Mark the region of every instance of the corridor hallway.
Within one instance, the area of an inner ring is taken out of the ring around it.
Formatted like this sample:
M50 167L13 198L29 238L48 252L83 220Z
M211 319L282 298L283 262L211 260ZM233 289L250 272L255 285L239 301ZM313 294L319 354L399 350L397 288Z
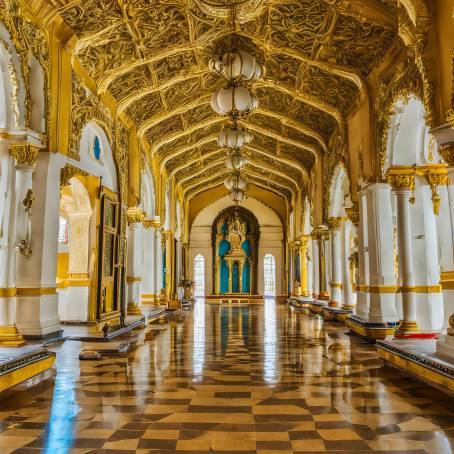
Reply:
M161 329L149 328L141 333L137 348L124 358L106 358L100 361L79 361L80 342L66 342L57 347L56 379L45 381L27 391L18 391L0 403L0 453L9 453L165 453L264 453L282 454L304 452L402 452L444 454L452 453L454 445L454 401L435 389L394 369L383 367L374 346L346 334L346 328L308 313L298 313L269 299L262 304L229 305L206 304L200 299L193 310Z

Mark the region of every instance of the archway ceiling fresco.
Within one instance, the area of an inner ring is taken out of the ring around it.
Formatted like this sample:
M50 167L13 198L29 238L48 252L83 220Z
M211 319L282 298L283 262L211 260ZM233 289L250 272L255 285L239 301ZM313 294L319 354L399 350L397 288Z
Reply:
M197 191L200 185L210 185L225 178L228 169L218 163L225 153L216 146L215 137L225 120L215 114L210 107L210 96L223 81L208 71L208 61L219 50L225 48L231 31L226 16L225 1L215 0L52 0L57 12L75 32L71 42L83 66L98 86L100 93L109 92L118 102L117 113L125 112L135 124L141 138L149 142L152 153L158 155L162 168L178 178L186 194ZM301 184L320 154L326 152L328 140L337 126L342 127L347 115L355 106L365 89L365 77L397 40L396 0L240 0L239 15L241 25L238 31L240 47L255 55L266 67L266 75L255 84L260 107L248 120L247 125L254 135L254 140L247 151L252 163L246 167L248 177L288 197L296 185ZM278 170L278 175L270 171L270 166Z

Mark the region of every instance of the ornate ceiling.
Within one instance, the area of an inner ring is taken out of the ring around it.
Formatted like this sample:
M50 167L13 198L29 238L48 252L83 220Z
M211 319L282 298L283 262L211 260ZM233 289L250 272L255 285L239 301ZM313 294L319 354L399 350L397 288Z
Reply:
M84 67L99 88L100 93L109 92L118 102L117 114L124 113L134 122L141 138L149 143L152 154L158 157L161 167L171 174L189 197L204 189L221 183L227 171L223 157L225 151L220 150L215 140L224 120L213 112L210 105L211 93L223 82L208 71L208 61L216 52L225 47L231 30L228 24L226 2L222 0L52 0L57 12L75 32L70 42ZM247 121L247 127L254 133L254 140L246 150L251 162L244 168L248 180L282 195L287 198L307 183L307 175L321 153L329 152L327 144L335 128L342 130L347 114L354 108L365 88L364 79L397 39L396 0L237 0L240 25L238 31L240 46L257 57L266 69L266 75L255 84L260 107Z

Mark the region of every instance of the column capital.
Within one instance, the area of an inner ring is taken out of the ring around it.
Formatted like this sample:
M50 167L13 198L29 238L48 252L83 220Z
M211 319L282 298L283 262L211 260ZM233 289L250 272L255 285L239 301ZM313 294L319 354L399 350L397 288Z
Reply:
M415 167L399 166L395 166L388 169L386 176L388 182L392 188L396 191L413 191L415 188Z
M40 148L38 146L27 143L13 143L9 145L9 152L16 160L17 167L22 168L33 168L36 162Z
M328 226L330 230L340 230L342 221L342 217L331 217L329 218L328 219Z
M145 215L140 207L131 207L127 209L126 214L128 224L135 224L144 222L145 218Z
M352 206L353 207L345 208L345 210L349 220L356 226L360 225L359 224L359 207L357 203Z
M160 227L160 221L155 219L143 219L142 223L144 227L144 228L148 229L150 228L159 229Z

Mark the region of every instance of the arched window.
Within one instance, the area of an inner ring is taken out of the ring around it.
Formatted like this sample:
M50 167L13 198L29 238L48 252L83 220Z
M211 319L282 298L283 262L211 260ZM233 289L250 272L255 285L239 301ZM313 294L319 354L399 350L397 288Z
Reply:
M271 254L266 254L264 258L264 296L275 296L276 292L275 278L276 274L275 265L275 257Z
M59 221L59 225L58 242L63 244L67 244L68 243L69 233L69 227L68 222L64 217L60 216Z
M95 136L93 140L92 151L92 155L95 160L98 161L102 162L102 151L101 144L100 140L98 136Z
M195 284L194 295L196 297L203 297L205 292L205 259L203 255L199 254L194 259L194 280Z

